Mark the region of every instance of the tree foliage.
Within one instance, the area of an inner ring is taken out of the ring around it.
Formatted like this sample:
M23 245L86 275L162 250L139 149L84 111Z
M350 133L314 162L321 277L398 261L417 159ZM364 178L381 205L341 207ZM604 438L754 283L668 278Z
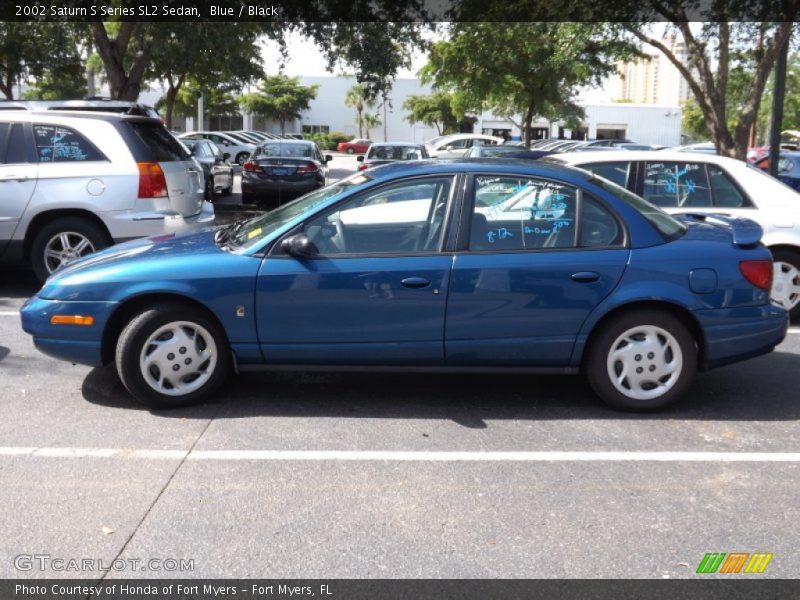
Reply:
M564 109L574 112L574 96L580 86L600 83L603 77L613 71L615 59L630 55L633 51L630 43L608 35L608 28L596 23L529 22L509 23L483 22L465 23L451 24L450 39L433 44L428 63L421 72L423 81L431 81L439 89L458 93L461 110L481 111L487 109L510 118L521 114L520 124L526 141L530 140L533 117Z
M453 106L454 102L454 93L439 90L427 95L414 95L407 97L402 107L410 113L405 119L411 123L421 123L429 127L436 128L438 134L453 133L458 131L460 122L464 120L463 113L460 119Z
M279 122L281 127L281 134L285 134L285 125L287 121L299 119L303 111L308 110L310 103L316 96L317 86L302 86L299 81L299 77L294 78L281 74L266 77L259 86L259 91L243 95L240 99L242 106L250 112Z
M769 3L762 3L762 9L754 9L752 3L726 1L714 2L702 15L707 21L694 26L688 22L690 11L697 10L696 4L688 0L677 0L671 3L649 0L645 4L670 23L666 33L678 36L686 53L685 61L675 48L665 43L664 33L655 34L652 26L628 23L627 28L637 39L661 51L675 66L687 82L697 106L704 118L712 141L720 154L744 159L747 151L751 129L757 119L766 84L780 50L789 39L798 10L798 0L787 0L782 3L781 15L771 14ZM779 20L758 19L762 12L765 18L780 16Z
M36 99L65 98L80 98L85 96L86 79L83 70L85 48L81 28L75 24L31 21L27 22L0 22L0 92L8 99L13 99L13 86L32 80L33 86L30 96Z

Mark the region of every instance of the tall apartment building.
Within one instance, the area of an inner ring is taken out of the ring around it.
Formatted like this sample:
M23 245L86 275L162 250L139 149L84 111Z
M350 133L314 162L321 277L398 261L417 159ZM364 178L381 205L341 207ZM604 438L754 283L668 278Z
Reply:
M664 54L657 50L648 51L645 47L646 57L618 64L619 89L618 99L645 104L668 105L683 105L691 95L688 85L678 69ZM684 43L673 36L662 41L684 65L686 63L686 51Z

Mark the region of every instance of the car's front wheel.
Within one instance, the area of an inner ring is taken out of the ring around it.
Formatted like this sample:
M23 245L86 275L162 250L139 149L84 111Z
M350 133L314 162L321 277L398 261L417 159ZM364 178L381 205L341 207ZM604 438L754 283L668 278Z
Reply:
M249 159L250 155L249 153L245 152L241 152L235 156L235 161L239 166L243 166L245 162Z
M771 293L771 300L786 309L789 313L792 320L800 318L800 252L789 250L774 250L773 255L774 264L773 283Z
M119 337L116 348L116 367L124 385L137 401L151 408L177 408L199 403L206 399L222 384L229 373L231 363L229 346L223 330L213 318L198 308L178 303L165 303L142 310L130 320Z
M697 366L697 346L692 334L678 318L666 312L650 309L640 309L621 314L605 324L591 340L585 364L585 373L592 388L603 401L617 409L639 412L648 412L662 409L678 400L688 387L695 375Z

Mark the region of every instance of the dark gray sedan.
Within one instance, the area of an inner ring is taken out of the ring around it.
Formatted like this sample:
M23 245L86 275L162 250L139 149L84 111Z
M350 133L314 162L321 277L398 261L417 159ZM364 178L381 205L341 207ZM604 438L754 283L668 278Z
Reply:
M272 209L290 200L327 185L328 168L327 164L333 157L322 155L316 143L310 141L290 139L281 139L264 142L258 146L248 161L243 165L242 178L242 203L258 203Z
M182 139L182 143L187 147L203 169L205 180L205 199L212 200L216 191L226 196L231 194L233 185L233 168L228 159L230 155L222 152L216 144L207 140L198 140Z

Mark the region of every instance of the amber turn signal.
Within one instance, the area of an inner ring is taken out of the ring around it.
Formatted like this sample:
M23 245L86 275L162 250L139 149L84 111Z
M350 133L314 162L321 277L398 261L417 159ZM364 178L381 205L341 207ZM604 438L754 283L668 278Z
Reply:
M89 326L93 325L94 319L92 316L71 315L55 315L51 317L50 322L53 325L76 325Z

